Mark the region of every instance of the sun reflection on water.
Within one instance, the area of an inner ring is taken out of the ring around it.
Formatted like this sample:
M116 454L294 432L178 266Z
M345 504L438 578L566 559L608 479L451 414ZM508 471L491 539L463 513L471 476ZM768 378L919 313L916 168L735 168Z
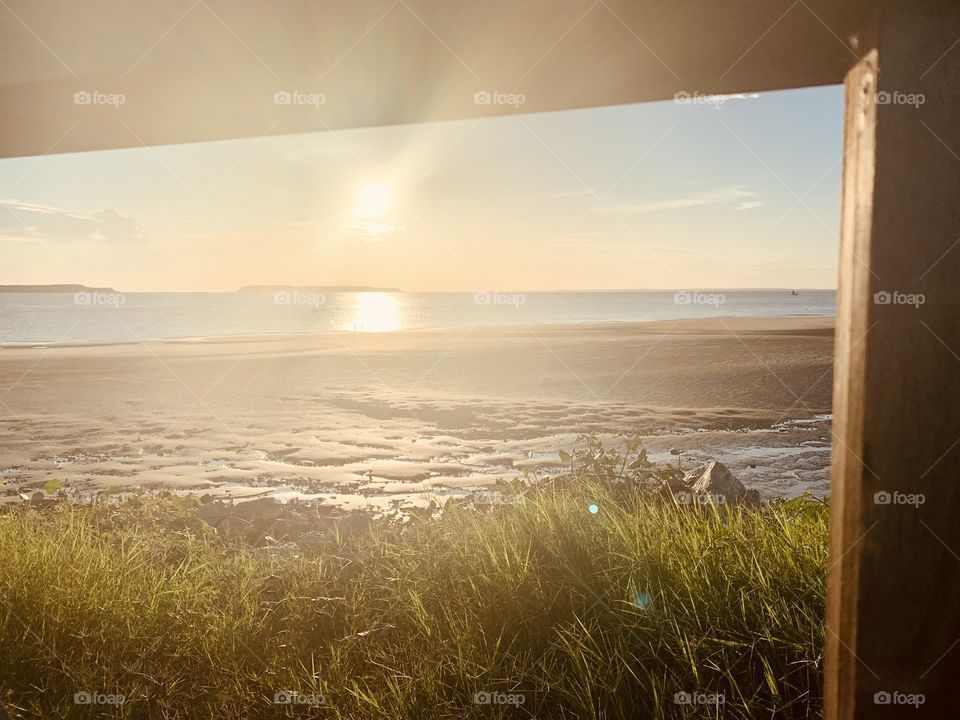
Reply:
M356 295L355 313L351 325L351 329L356 332L386 332L399 330L401 326L398 310L398 302L391 294L382 292L363 292Z

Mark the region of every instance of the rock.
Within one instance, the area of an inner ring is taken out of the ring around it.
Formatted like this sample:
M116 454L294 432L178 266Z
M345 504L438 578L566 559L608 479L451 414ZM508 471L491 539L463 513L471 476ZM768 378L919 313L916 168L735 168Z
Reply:
M267 497L242 502L232 505L218 501L209 502L201 506L197 511L197 517L214 526L227 518L233 518L243 520L249 523L263 523L278 517L282 511L282 506L275 498Z
M736 505L742 501L747 493L745 486L730 472L728 468L718 461L711 461L705 468L694 473L687 473L686 481L688 476L693 482L689 489L696 494L709 496L713 503L718 504Z
M252 522L262 522L276 518L282 513L282 506L274 497L265 497L253 500L238 502L233 508L232 514L237 517L248 520Z
M316 547L324 545L327 541L324 535L312 532L310 533L306 533L296 540L296 544L299 548Z
M685 478L682 478L678 475L671 475L663 480L661 487L665 490L675 494L675 493L688 491L689 487L685 483Z
M212 525L215 525L227 517L231 514L232 507L219 501L214 501L201 506L196 513L197 517Z
M755 489L749 489L745 494L740 504L751 507L759 507L762 503L759 491Z
M336 532L341 535L361 532L369 529L371 522L371 518L367 515L363 513L356 513L336 520Z

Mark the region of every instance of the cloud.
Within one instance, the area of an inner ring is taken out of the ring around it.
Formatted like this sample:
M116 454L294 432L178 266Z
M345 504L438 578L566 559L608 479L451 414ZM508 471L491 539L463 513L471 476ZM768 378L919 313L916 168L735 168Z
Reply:
M591 230L593 231L585 231L578 233L574 233L550 239L548 244L567 245L589 243L594 242L599 238L608 235L605 231Z
M387 240L389 235L408 232L407 228L403 226L363 221L358 221L342 224L313 220L303 220L299 221L285 221L278 224L283 226L312 231L325 231L328 238L335 240L358 239L368 242L379 242Z
M99 226L94 233L95 238L113 242L120 242L141 241L148 237L142 224L134 218L122 216L116 209L106 209L99 212L93 213L93 217L99 222Z
M778 258L767 258L756 260L748 264L745 268L751 271L767 273L778 272L836 272L837 266L836 262L832 262L828 259Z
M657 245L649 246L643 245L645 246L640 246L642 250L647 250L661 254L669 254L689 256L695 256L703 254L701 251L682 247L676 247Z
M359 221L340 226L344 230L357 236L364 240L371 242L376 242L386 240L387 235L406 232L406 228L402 226L362 221Z
M110 242L138 242L148 239L146 231L141 223L134 218L123 216L116 210L110 208L87 215L65 211L57 208L10 199L0 199L0 235L53 240L77 240L88 239Z
M285 226L313 230L334 228L338 227L336 224L325 221L304 220L302 221L284 221L278 224Z
M596 208L595 212L606 214L612 213L625 214L637 214L686 209L696 207L718 205L729 205L735 203L746 204L750 202L756 202L756 193L741 186L733 186L697 193L697 194L660 200L644 203L609 205Z
M755 99L760 97L760 93L735 93L731 94L722 94L710 96L721 102L732 100Z
M733 209L738 210L749 210L763 207L767 204L761 200L751 200L742 202Z
M592 189L588 188L566 191L559 191L548 194L548 197L553 198L565 198L587 196L595 196L596 194Z

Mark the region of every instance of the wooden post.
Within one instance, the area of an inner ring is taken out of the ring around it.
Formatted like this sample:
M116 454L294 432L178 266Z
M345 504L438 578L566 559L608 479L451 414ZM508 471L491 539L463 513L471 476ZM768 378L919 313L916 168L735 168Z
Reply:
M845 139L840 283L834 397L832 524L826 644L826 717L830 720L960 717L960 42L960 6L954 2L877 3L859 44L862 57L846 78Z

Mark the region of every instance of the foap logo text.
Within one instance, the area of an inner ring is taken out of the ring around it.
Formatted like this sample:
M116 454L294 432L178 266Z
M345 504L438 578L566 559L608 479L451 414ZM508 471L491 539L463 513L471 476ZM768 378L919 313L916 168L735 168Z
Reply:
M917 309L926 302L926 298L924 294L920 293L906 293L898 291L878 291L873 295L874 304L881 305L903 305L912 306Z
M906 506L910 506L918 508L925 503L925 495L921 493L906 493L894 490L895 491L879 491L874 494L874 504L879 505Z
M313 693L307 694L291 690L277 691L274 695L273 703L281 705L306 705L315 706L324 704L323 696Z
M678 705L721 705L725 703L725 695L722 693L710 693L695 691L677 691L673 697L673 702Z
M125 695L117 693L106 693L95 691L82 690L74 694L73 699L74 704L79 705L112 705L117 706L125 703Z
M492 91L482 90L474 93L473 98L474 105L488 105L509 106L517 108L525 104L526 100L525 95L518 93L506 93L498 91Z
M877 691L872 698L875 705L886 705L909 706L917 708L925 703L925 695L920 693L906 693L898 691L884 691Z
M479 305L500 305L511 306L518 308L526 302L526 295L515 293L491 292L478 292L474 294L474 304Z
M474 694L474 703L480 705L507 705L518 706L523 705L526 701L526 696L522 693L490 691L480 691Z
M326 96L321 93L310 93L297 90L281 90L274 93L273 98L274 105L289 106L306 106L318 108L326 103Z
M688 305L711 306L717 308L725 304L725 295L721 293L712 293L692 291L679 291L674 294L674 304L679 305Z
M292 305L299 306L318 307L324 305L326 299L324 294L299 291L279 291L273 294L273 302L277 305Z
M92 306L117 308L125 303L126 299L124 295L119 293L96 291L91 292L83 291L74 293L73 298L74 305L85 306Z
M74 93L72 102L76 105L97 106L108 106L118 108L126 103L126 96L121 93L109 93L98 91L92 91L82 90Z

